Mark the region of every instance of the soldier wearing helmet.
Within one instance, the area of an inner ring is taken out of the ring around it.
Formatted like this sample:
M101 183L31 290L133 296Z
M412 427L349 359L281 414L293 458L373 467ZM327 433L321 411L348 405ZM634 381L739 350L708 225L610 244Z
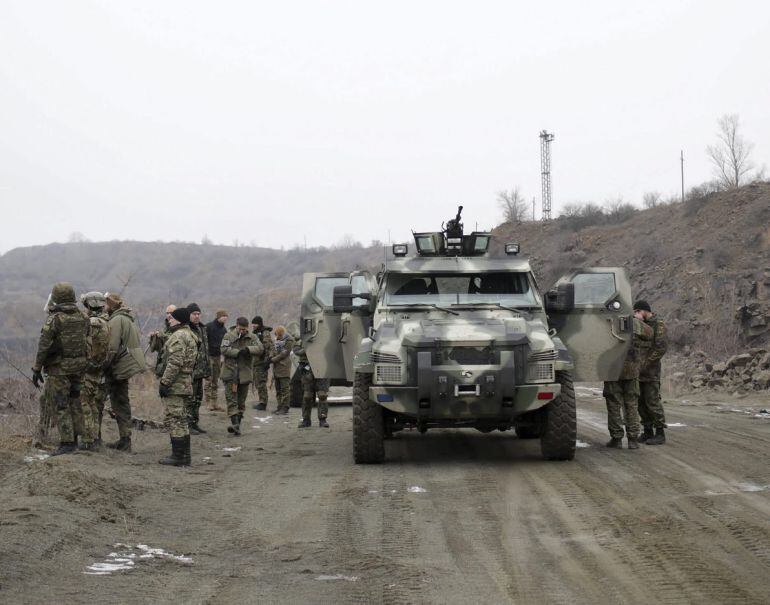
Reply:
M63 282L54 285L47 306L50 313L42 327L36 357L32 370L35 387L45 384L41 402L41 412L47 401L55 408L60 439L59 448L51 455L58 455L74 452L77 448L77 435L82 433L82 417L80 399L80 393L86 366L86 341L89 330L89 321L77 306L75 292L71 284Z
M101 445L101 428L106 392L106 384L103 366L106 359L109 342L108 316L105 310L106 299L102 293L96 291L81 295L81 302L85 308L89 318L89 334L86 342L87 364L81 395L81 403L83 419L83 433L79 449L86 450L98 449Z

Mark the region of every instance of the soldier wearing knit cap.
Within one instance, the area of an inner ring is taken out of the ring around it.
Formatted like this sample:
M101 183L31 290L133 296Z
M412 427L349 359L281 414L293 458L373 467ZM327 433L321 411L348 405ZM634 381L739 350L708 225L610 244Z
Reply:
M223 410L217 403L218 393L218 384L220 377L222 365L221 343L223 338L227 331L226 324L228 317L228 313L223 308L216 311L215 319L206 324L206 331L208 342L208 353L211 370L211 375L208 380L205 388L206 394L207 409L211 411Z
M195 435L207 432L199 426L199 411L203 396L203 379L211 376L211 367L208 352L208 341L205 326L200 322L201 308L194 302L187 305L190 316L190 328L198 341L198 351L195 366L192 373L192 379L193 393L186 399L186 404L190 433Z

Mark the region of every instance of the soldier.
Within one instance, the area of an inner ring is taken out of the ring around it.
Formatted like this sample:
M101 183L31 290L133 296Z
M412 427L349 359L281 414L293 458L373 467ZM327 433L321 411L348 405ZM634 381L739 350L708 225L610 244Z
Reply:
M147 369L140 342L139 333L131 309L125 306L119 294L107 293L105 297L106 308L109 315L108 326L110 336L107 354L104 365L108 392L110 397L111 409L117 423L120 438L115 442L106 445L110 448L127 452L131 452L131 431L132 415L129 394L129 379Z
M225 385L225 393L227 404L227 411L231 424L227 429L229 433L240 436L240 426L245 408L245 403L253 377L254 358L262 353L264 349L257 336L249 332L249 321L244 317L239 317L236 321L236 326L225 335L222 341L222 353L225 359L224 367L222 373L222 379Z
M299 360L299 370L301 374L301 380L303 393L302 410L302 419L297 428L308 428L312 425L311 420L312 410L317 394L318 398L318 415L319 427L330 428L327 421L328 409L327 399L329 388L329 379L316 379L310 365L305 351L299 339L292 350Z
M294 346L294 341L288 333L283 325L275 327L275 334L276 338L275 345L276 354L269 359L273 366L273 375L278 403L274 414L288 414L289 408L291 365L290 354Z
M218 393L218 383L220 378L221 368L221 346L222 340L227 331L226 324L228 317L227 312L223 309L217 310L215 319L206 324L206 331L208 342L208 352L211 369L211 375L207 382L206 389L206 393L207 409L211 411L221 410L217 403Z
M81 402L83 421L83 433L79 449L86 450L93 450L101 447L101 426L106 395L105 377L103 368L109 345L108 315L104 312L105 298L101 292L90 292L81 296L81 301L87 311L89 318L90 328L87 340L87 365L81 395Z
M186 307L190 312L190 328L198 341L198 354L192 376L193 393L187 399L187 411L190 433L195 435L207 433L199 425L199 412L203 396L203 379L211 376L211 367L208 352L208 343L205 326L200 322L201 308L195 303L191 303Z
M198 355L198 340L189 327L190 311L185 307L176 309L169 315L169 335L164 345L162 370L159 386L159 395L165 407L164 424L170 435L172 452L170 456L159 460L160 464L176 466L189 466L191 462L190 436L186 406L186 400L192 393L192 375Z
M667 337L665 324L657 315L653 313L649 304L643 300L638 300L634 306L635 317L644 321L653 331L654 335L652 340L644 343L642 365L639 376L640 394L638 408L644 430L640 438L640 442L650 445L657 445L664 444L666 440L665 435L666 422L660 392L661 359L667 351Z
M640 320L633 318L633 341L628 351L620 377L617 381L608 381L604 382L603 396L605 397L608 414L608 427L611 438L606 447L622 449L623 425L628 441L628 449L638 449L639 423L638 409L639 385L639 369L641 362L640 341L652 339L652 330Z
M45 383L43 398L54 404L57 416L60 444L58 448L52 455L58 455L74 452L77 448L77 436L82 430L82 420L80 402L80 393L83 377L86 367L86 340L89 328L88 318L77 308L75 293L71 283L61 282L54 285L49 300L49 314L41 330L35 363L32 369L34 385L39 388L40 384ZM43 377L43 370L46 374L47 382Z
M270 362L270 358L275 355L275 346L271 334L272 328L264 325L263 320L261 316L255 316L252 320L252 328L253 332L263 345L263 353L254 357L254 379L259 399L259 402L253 408L257 410L266 410L269 398L267 385Z
M162 366L163 362L162 355L166 339L170 334L170 329L169 322L172 312L177 309L175 305L171 304L166 307L165 314L164 325L161 331L154 331L149 334L149 345L150 351L157 353L155 368L155 373L159 378L162 374Z

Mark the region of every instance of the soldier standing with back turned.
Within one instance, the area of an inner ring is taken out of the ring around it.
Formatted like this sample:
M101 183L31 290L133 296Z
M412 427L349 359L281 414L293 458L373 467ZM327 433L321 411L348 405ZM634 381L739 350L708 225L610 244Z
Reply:
M207 409L211 411L215 411L223 409L217 404L218 394L218 384L220 377L222 365L221 342L227 332L226 324L228 317L227 313L223 308L216 311L215 319L206 324L206 329L208 344L208 351L211 370L211 374L206 386L206 393Z
M301 373L301 380L303 392L302 411L302 419L297 428L308 428L312 426L311 418L312 414L312 410L317 394L318 400L318 415L319 427L326 428L330 428L327 421L328 409L328 405L327 400L329 388L329 379L316 379L308 360L307 355L302 345L301 341L297 341L293 350L299 361L299 370Z
M59 448L51 455L59 455L74 452L77 448L77 434L82 431L82 416L80 400L80 392L84 373L86 369L86 340L89 328L88 318L77 308L75 293L71 284L64 282L54 285L50 298L50 313L42 328L35 363L32 369L34 386L39 387L44 381L42 372L46 371L47 379L43 396L53 403L56 410L60 440Z
M650 445L657 445L664 444L666 440L665 435L666 422L660 393L661 359L667 351L667 338L666 327L662 319L651 311L650 304L643 300L638 300L634 306L635 316L653 329L654 335L652 340L643 343L643 358L639 377L640 387L640 393L638 409L644 431L640 438L640 442Z
M81 402L83 417L83 434L79 449L88 450L98 449L101 445L101 426L106 394L105 376L103 368L107 355L109 340L108 316L104 310L105 298L101 292L90 292L81 296L81 301L88 313L90 326L89 334L87 340L87 365L81 397Z

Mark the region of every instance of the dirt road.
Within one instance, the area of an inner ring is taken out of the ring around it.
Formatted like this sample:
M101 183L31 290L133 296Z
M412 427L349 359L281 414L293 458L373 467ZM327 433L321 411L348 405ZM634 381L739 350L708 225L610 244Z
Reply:
M161 467L155 462L167 449L166 435L154 430L135 434L135 454L82 454L22 462L31 452L0 452L0 603L571 603L768 603L770 580L770 419L756 417L735 403L676 402L668 404L669 444L632 451L605 450L606 433L603 403L590 388L579 388L579 449L574 463L541 462L537 441L519 440L511 434L452 430L399 434L387 447L388 463L378 467L352 464L350 407L332 407L332 429L297 430L297 410L286 419L259 413L240 439L227 437L223 414L203 417L210 434L193 438L194 467L186 470Z

